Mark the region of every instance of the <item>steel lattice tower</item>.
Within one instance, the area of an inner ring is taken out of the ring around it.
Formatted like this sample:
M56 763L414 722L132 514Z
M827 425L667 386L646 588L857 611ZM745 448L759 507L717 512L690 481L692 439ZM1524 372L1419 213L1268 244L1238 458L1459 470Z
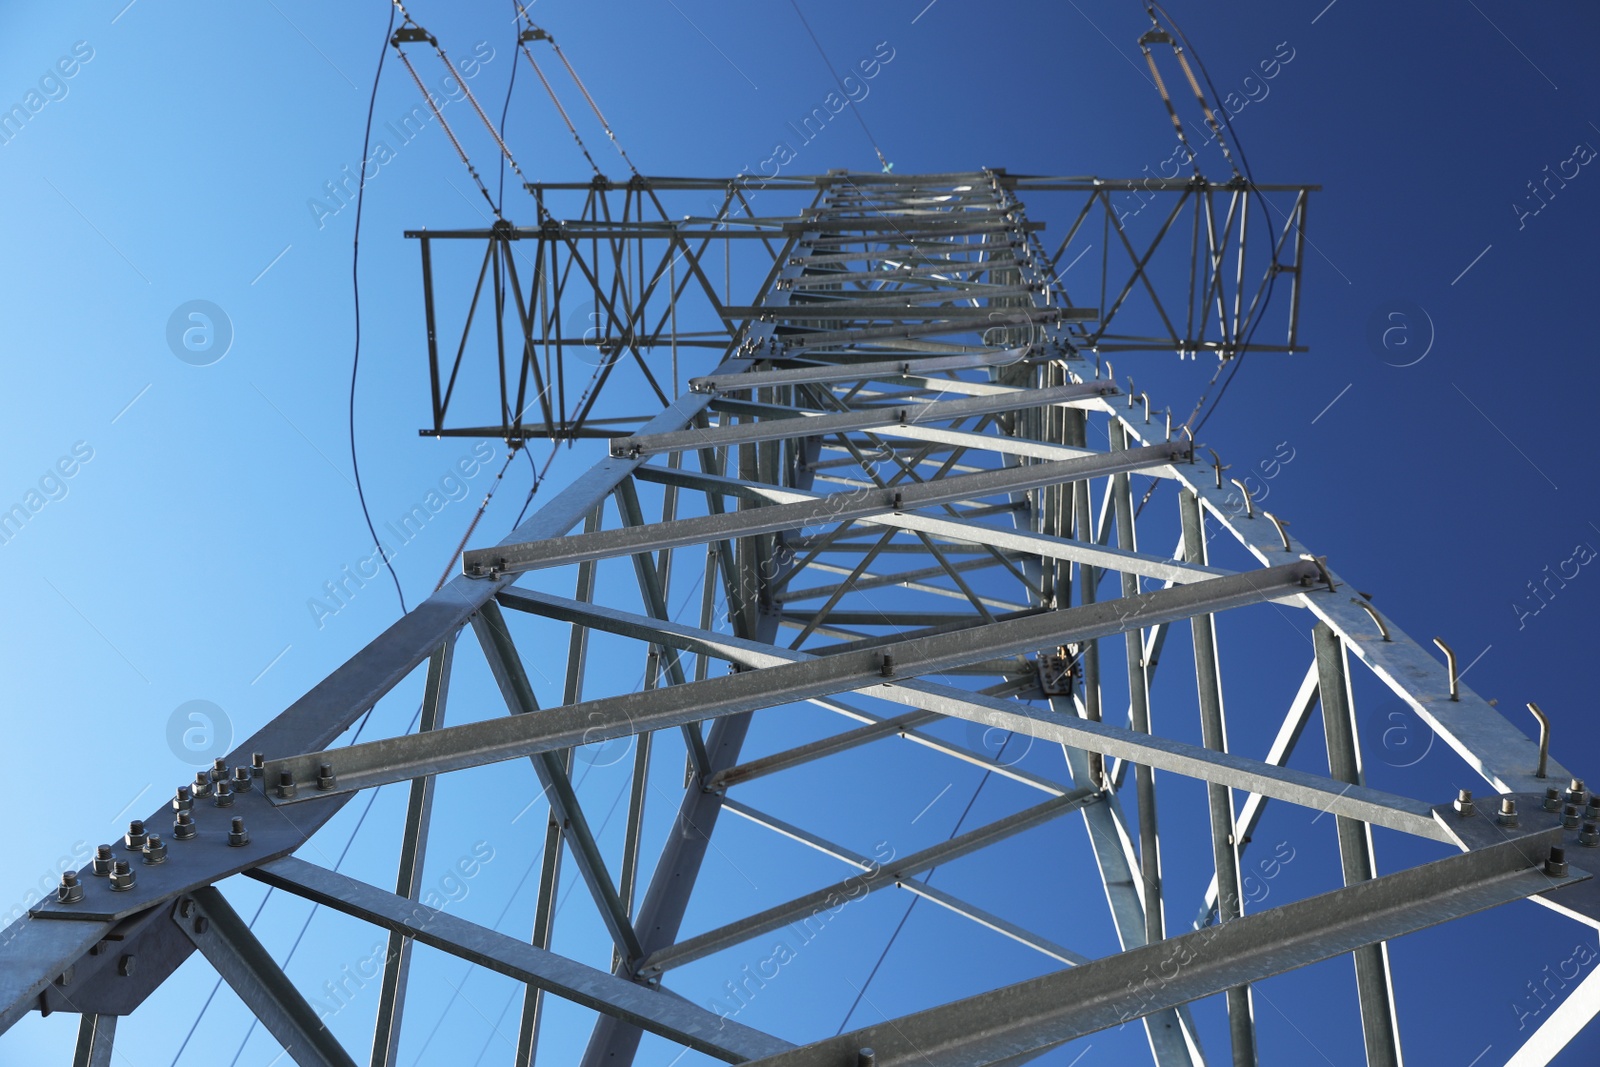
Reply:
M1401 1043L1386 941L1523 897L1600 926L1596 882L1578 866L1600 806L1533 742L1402 631L1243 491L1143 394L1112 379L1106 356L1128 351L1235 354L1245 346L1267 278L1288 276L1283 350L1294 350L1307 187L1023 177L991 170L922 176L833 173L772 183L815 198L797 215L756 215L740 182L661 179L531 189L586 196L581 218L475 231L420 231L433 386L432 434L531 439L609 436L609 452L496 546L469 551L454 578L143 823L164 845L131 835L3 934L0 1031L33 1009L82 1012L79 1064L110 1063L113 1028L197 948L299 1064L356 1063L213 885L238 872L385 930L389 939L370 1062L395 1063L414 943L526 982L517 1063L532 1061L546 993L599 1012L584 1064L629 1064L644 1030L727 1062L798 1065L1021 1063L1077 1037L1139 1020L1159 1065L1205 1063L1188 1005L1225 996L1232 1049L1209 1048L1209 1062L1256 1063L1251 983L1332 957L1352 956L1368 1063L1399 1064ZM670 992L677 968L897 887L1051 960L1050 974L798 1046ZM814 788L806 771L868 745L886 767L914 752L973 763L1039 794L1035 802L914 854L865 854L741 799L750 783L780 775ZM532 939L498 932L419 902L434 782L492 763L528 759L550 805ZM1078 906L1113 925L1121 951L1094 959L925 880L928 869L1047 824L1085 835L1104 897ZM1487 794L1438 805L1362 785L1351 676L1365 670L1391 689L1488 782ZM750 821L838 861L838 880L699 929L686 921L708 855L729 819ZM477 294L513 324L496 342L500 417L469 425L450 421L456 373L435 322L435 243L484 244ZM1229 735L1224 700L1250 649L1219 653L1216 618L1270 603L1310 639L1314 651L1274 737ZM1332 815L1345 887L1289 903L1247 908L1240 865L1268 802ZM396 884L373 886L295 853L354 795L390 783L410 783ZM1196 920L1163 880L1156 774L1204 783L1215 877ZM1073 301L1020 197L1077 196L1083 205L1065 236L1101 222L1128 250L1129 276ZM572 781L575 748L637 738L622 857L607 856ZM668 403L643 420L588 421L594 395L562 399L569 354L599 351L600 381L634 366ZM610 968L550 951L558 870L572 863L610 939ZM449 726L445 714L461 638L477 645L510 714ZM1193 646L1194 681L1159 679L1193 694L1203 743L1175 739L1151 707L1167 638ZM954 719L1060 747L1052 776L954 742L938 726ZM719 298L706 248L715 240L766 251L771 269L747 305ZM360 717L408 678L424 689L417 732L337 746ZM747 751L752 724L805 707L836 713L848 728L773 752ZM639 691L595 698L591 641L624 641L645 668ZM1379 875L1372 827L1448 845L1460 854ZM1138 186L1171 210L1154 241L1136 250L1108 196ZM1302 731L1320 708L1328 773L1287 766ZM651 747L683 743L688 769L682 789L649 778ZM566 285L598 307L596 336L562 337ZM654 351L668 334L697 375L674 397ZM672 222L660 196L721 194L715 212ZM669 833L650 837L642 807L665 788L679 807ZM562 703L539 707L529 657L561 670ZM678 331L678 304L703 297L723 331ZM1175 500L1180 538L1170 554L1140 537ZM1246 217L1273 230L1271 264L1246 263ZM1154 278L1156 250L1175 244L1189 281ZM530 649L533 620L565 627L565 647ZM1123 327L1140 295L1152 298L1154 330ZM699 617L677 622L669 594L689 586ZM605 566L631 572L628 597L597 577ZM1244 566L1212 565L1223 543L1237 543ZM1134 477L1169 486L1142 508ZM692 363L700 349L721 352L715 367Z

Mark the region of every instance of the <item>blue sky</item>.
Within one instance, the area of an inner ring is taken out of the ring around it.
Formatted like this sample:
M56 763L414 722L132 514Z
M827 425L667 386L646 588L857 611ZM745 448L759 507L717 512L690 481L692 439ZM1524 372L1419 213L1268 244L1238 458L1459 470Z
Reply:
M193 773L168 740L188 701L209 701L235 740L247 736L393 621L398 602L381 579L321 619L306 603L372 550L352 485L346 422L352 341L351 242L355 210L328 191L359 165L363 122L388 12L381 2L328 8L285 0L243 7L99 0L79 5L9 6L0 55L0 104L28 112L0 135L0 208L8 228L0 399L0 507L24 502L31 518L0 545L8 796L18 807L0 883L6 912L79 841L93 845ZM1275 511L1419 641L1441 634L1471 663L1467 682L1531 733L1525 700L1550 712L1556 756L1581 773L1599 737L1584 676L1600 579L1588 565L1534 597L1528 588L1600 544L1587 413L1600 385L1590 313L1600 202L1593 12L1482 1L1410 5L1296 3L1172 6L1221 91L1242 96L1235 127L1258 180L1315 182L1301 327L1308 355L1250 357L1202 438L1240 469L1292 453L1270 481ZM1134 44L1148 23L1137 4L829 3L801 5L835 67L889 54L859 102L861 116L898 173L1003 166L1016 173L1134 176L1171 155L1172 133ZM530 14L555 35L645 173L723 176L759 167L833 84L791 5L639 0L608 8L541 0ZM483 225L483 206L445 138L432 127L394 149L368 184L361 229L362 368L355 418L364 489L380 526L437 489L449 502L394 562L410 604L429 592L506 455L416 435L429 418L417 251L405 228ZM1517 905L1397 944L1403 1032L1415 1062L1501 1064L1518 1043L1514 1004L1526 984L1595 936L1532 905ZM513 765L440 793L439 870L483 840L495 853L461 893L462 914L525 932L532 886L518 884L543 827L501 801L528 792L526 770ZM906 903L888 892L871 898L783 973L796 992L753 1003L747 1020L795 1036L833 1032L851 999L837 975L865 975ZM1032 972L1040 965L920 907L871 990L889 1014ZM1263 1051L1299 1062L1356 1062L1345 960L1265 985ZM1369 783L1436 802L1473 783L1460 762L1358 687ZM477 61L470 88L498 117L514 61L511 5L418 3L411 12L460 61ZM506 139L530 178L585 180L587 166L523 66L510 107ZM118 1063L168 1064L213 980L196 960L124 1027ZM508 1059L490 1024L510 984L474 976L434 1040ZM311 985L368 952L375 935L319 917L290 972ZM863 127L845 114L795 153L791 173L879 166ZM1302 847L1281 875L1285 894L1312 892L1335 866L1330 829L1287 818L1268 832ZM1075 844L1020 838L1053 849L1061 899L1014 901L1062 941L1073 935L1069 888L1096 900ZM1212 367L1151 355L1118 361L1160 404L1186 410ZM344 868L381 881L402 793L380 794ZM71 1021L33 1018L0 1040L0 1063L66 1058ZM817 881L842 875L823 858L776 849L756 828L725 827L741 856ZM514 463L471 543L502 537L527 497L529 467ZM948 835L977 780L968 776L896 846L907 852ZM421 102L391 55L376 93L374 137ZM192 301L232 338L216 361L176 353ZM222 993L193 1039L232 1058L244 1010ZM459 99L444 111L493 190L499 179L492 144ZM757 801L848 836L851 804L793 810L808 794L774 789ZM724 870L710 899L733 912L765 903L774 885ZM1252 684L1286 701L1305 662L1288 638ZM273 949L287 952L307 909L274 896L258 928ZM605 813L628 763L586 763L585 803ZM910 772L872 794L915 815L933 789ZM557 1062L581 1045L587 1012L552 1007ZM571 951L591 949L599 929L580 893L570 913ZM557 457L541 499L594 461L581 448ZM627 173L587 116L574 109L597 161L615 177ZM989 786L969 818L998 817L1026 800ZM354 804L317 840L332 862L359 814ZM1393 867L1426 855L1379 834L1380 864ZM404 729L410 690L380 706L379 728ZM257 1032L236 1062L266 1065L278 1051ZM941 986L924 977L950 958L982 960ZM1102 907L1078 945L1109 952ZM1057 235L1065 223L1042 196L1029 212ZM1110 1035L1081 1061L1115 1063L1120 1037ZM432 960L440 1004L462 974ZM371 992L338 1026L370 1029ZM249 915L262 890L229 883L230 897ZM534 218L508 173L507 216ZM983 872L954 864L951 885ZM1446 999L1442 974L1469 987Z

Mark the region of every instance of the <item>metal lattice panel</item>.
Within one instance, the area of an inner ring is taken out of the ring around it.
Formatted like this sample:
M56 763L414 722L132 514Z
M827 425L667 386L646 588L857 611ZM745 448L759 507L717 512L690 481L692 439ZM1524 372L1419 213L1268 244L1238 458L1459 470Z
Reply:
M1599 926L1592 878L1554 851L1583 833L1564 803L1600 810L1579 787L1549 800L1567 773L1364 598L1276 519L1226 487L1220 463L1197 462L1195 442L1102 372L1096 351L1230 349L1254 321L1243 261L1226 271L1217 252L1251 200L1240 191L1178 183L1166 229L1187 209L1213 246L1189 280L1188 323L1151 336L1118 332L1117 315L1148 278L1149 246L1119 294L1078 303L1062 287L1017 194L1067 184L984 172L916 177L834 174L798 183L817 198L798 218L745 218L741 235L768 248L773 267L748 306L717 299L692 242L728 237L735 185L711 222L639 222L652 179L632 188L615 224L594 190L583 218L531 232L431 233L422 242L433 341L431 241L483 240L494 309L516 309L521 341L499 346L500 415L478 425L447 425L451 379L433 348L433 432L564 437L590 414L551 391L564 351L550 277L574 269L607 298L606 370L658 344L683 288L646 298L676 254L724 327L722 361L656 414L630 421L603 458L497 546L467 552L464 571L234 751L241 775L203 783L176 821L197 827L120 892L96 869L7 931L0 983L0 1029L34 1008L83 1012L82 1063L108 1051L114 1026L197 948L299 1064L354 1063L213 884L236 871L388 931L370 1062L395 1062L414 944L436 949L525 983L516 1059L531 1061L549 994L599 1012L584 1063L630 1063L645 1031L726 1062L1016 1064L1084 1035L1140 1020L1157 1064L1205 1063L1190 1005L1223 996L1234 1063L1256 1062L1252 984L1288 970L1350 954L1369 1063L1400 1062L1400 1028L1386 942L1421 928L1527 897ZM880 891L906 891L1041 956L1049 973L852 1031L788 1041L672 991L698 962ZM422 903L420 874L436 781L526 758L550 808L532 936L513 937ZM781 775L797 790L840 787L816 769L868 746L882 763L938 757L981 767L1034 797L1008 814L902 856L867 852L757 804L762 782ZM1083 923L1110 927L1121 950L1096 957L930 881L928 871L1043 827L1071 827L1092 854L1104 902L1079 902ZM1406 702L1501 796L1440 806L1363 785L1351 693L1355 672L1369 672ZM735 819L830 856L840 877L708 924L690 912L708 855ZM1310 661L1273 737L1230 735L1224 697L1247 650L1219 648L1216 619L1276 610L1311 644ZM1344 888L1257 909L1239 867L1267 805L1296 805L1334 818ZM296 851L358 791L410 783L395 885L370 885ZM1164 871L1156 791L1179 779L1200 784L1208 811L1210 889L1196 902ZM572 781L574 750L636 737L621 860L606 851ZM606 935L610 966L552 951L559 869L570 862ZM362 714L413 674L423 679L417 731L338 746ZM952 721L1060 748L1048 775L952 739ZM486 669L509 713L451 725L445 717L453 678ZM1446 845L1462 854L1378 874L1372 827ZM823 710L845 727L765 753L746 745L754 726ZM590 655L602 636L645 665L637 691L587 697L613 660ZM1192 645L1194 683L1181 705L1154 686L1168 637ZM1328 773L1288 766L1304 727L1320 706ZM683 744L687 769L683 785L651 778L651 747ZM669 791L678 812L666 834L648 833L644 803ZM1277 253L1299 246L1307 190L1285 188L1293 202ZM559 669L561 703L541 708L529 669ZM511 244L532 241L536 276L518 279ZM1116 184L1086 181L1080 225ZM1169 486L1144 515L1134 478ZM600 282L600 238L611 242L605 268L642 284ZM1192 701L1199 731L1175 728L1172 709ZM456 659L462 638L477 645L483 667ZM115 972L134 951L144 963L133 977ZM534 426L520 413L555 396Z

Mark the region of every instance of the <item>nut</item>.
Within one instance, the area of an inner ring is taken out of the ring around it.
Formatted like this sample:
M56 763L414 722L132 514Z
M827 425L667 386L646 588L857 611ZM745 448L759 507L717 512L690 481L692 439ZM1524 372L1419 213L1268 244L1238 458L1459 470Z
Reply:
M1510 827L1515 827L1519 824L1515 798L1507 797L1502 799L1497 820L1500 825Z
M213 803L218 807L232 807L234 799L232 788L228 781L223 780L216 782Z
M320 790L329 790L334 788L336 783L336 778L330 764L322 764L319 768L317 779L317 788Z
M252 784L252 776L250 768L245 766L234 767L232 786L236 794L248 792Z
M252 754L251 771L253 777L260 778L264 772L264 753L257 752Z
M228 845L235 847L241 847L249 843L249 835L245 827L243 817L233 817L228 838Z
M172 806L175 811L185 811L193 808L193 792L189 785L178 786Z
M1561 810L1562 804L1562 798L1561 791L1555 787L1551 787L1546 789L1543 805L1543 809L1548 812L1557 812Z
M114 857L112 846L108 844L102 844L97 846L96 854L92 861L92 873L98 876L108 876L112 871Z
M229 772L224 758L218 757L214 761L213 766L209 773L210 779L214 782L218 782L227 780Z
M143 850L143 862L148 865L154 865L164 863L167 858L167 847L158 834L149 834Z
M59 903L70 904L79 902L83 899L84 889L75 871L67 871L62 873L57 892Z
M1559 847L1552 847L1543 866L1544 873L1553 877L1563 877L1567 876L1569 869L1564 857L1564 850Z
M133 889L136 881L136 876L129 862L125 860L114 861L110 879L111 890L120 892Z
M211 781L205 771L197 771L194 783L190 786L192 797L199 798L209 796L211 792Z
M1595 847L1600 846L1600 827L1594 822L1585 822L1582 827L1577 842L1584 847Z
M294 798L297 794L297 788L293 773L287 769L280 773L279 782L277 786L277 794L280 799Z
M129 829L124 838L125 847L135 851L143 849L146 839L145 825L141 820L132 820L129 825Z
M1471 789L1461 789L1453 806L1460 817L1467 817L1475 814L1475 806Z
M197 836L197 828L190 811L180 811L174 823L172 835L175 840L190 840Z

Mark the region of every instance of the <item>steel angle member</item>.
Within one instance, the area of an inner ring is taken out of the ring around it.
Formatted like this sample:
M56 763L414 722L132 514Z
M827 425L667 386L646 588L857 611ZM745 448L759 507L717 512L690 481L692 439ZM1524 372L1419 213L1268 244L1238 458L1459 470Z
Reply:
M845 366L822 364L788 370L755 370L733 375L715 375L691 378L688 384L692 391L701 393L751 389L783 384L822 384L878 377L898 377L909 374L927 374L945 371L1009 365L1023 360L1031 350L1026 347L986 350L958 356L909 356L900 360L859 363Z
M998 469L900 487L830 494L814 499L653 524L467 551L463 557L463 568L469 575L494 577L517 572L755 534L800 529L819 524L1002 494L1192 460L1192 445L1174 442L1082 458Z
M1247 983L1589 877L1580 871L1549 875L1541 868L1554 836L1546 831L1388 875L1026 981L831 1038L756 1062L762 1067L829 1067L848 1062L862 1048L873 1048L877 1067L936 1064L940 1067L975 1067L1029 1054Z
M579 745L876 685L894 688L902 679L940 672L981 660L1103 636L1269 600L1314 586L1320 572L1313 563L1300 562L1093 604L1027 616L695 682L553 708L531 715L491 720L268 761L264 772L269 783L286 774L295 782L325 782L326 789L299 789L293 797L271 796L273 804L304 802L317 797Z
M613 456L635 456L818 435L896 425L941 422L1013 410L1099 399L1116 391L1105 383L1064 385L1042 390L1004 390L956 400L909 403L896 406L827 413L765 405L761 409L771 417L762 421L693 429L667 433L613 438L610 449Z
M1177 583L1190 583L1237 572L1068 538L1005 527L980 525L967 519L899 512L860 517L858 521L877 526L892 526L928 534L942 543L980 545L999 550L1079 562L1114 571L1125 571L1154 579ZM734 479L687 470L645 466L634 472L638 479L695 490L723 494L764 504L826 499L825 495L744 482ZM1145 471L1159 476L1172 470L1171 466ZM1299 606L1297 596L1286 601Z
M672 993L648 988L509 936L332 871L292 857L259 867L249 875L267 884L410 937L423 944L509 976L596 1011L611 1015L727 1062L740 1062L793 1047L787 1042L697 1006Z

